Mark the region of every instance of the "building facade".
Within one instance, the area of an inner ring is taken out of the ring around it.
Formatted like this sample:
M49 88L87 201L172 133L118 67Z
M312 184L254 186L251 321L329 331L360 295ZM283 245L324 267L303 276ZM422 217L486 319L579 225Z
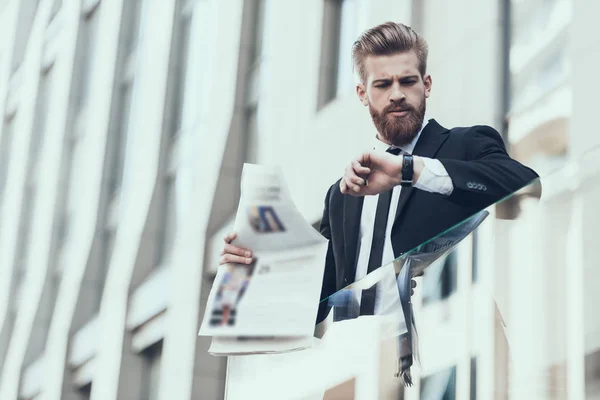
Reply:
M207 355L209 341L196 335L215 271L224 234L231 230L239 196L239 183L243 162L281 165L298 208L311 223L319 223L325 190L339 177L349 158L363 149L375 135L372 121L356 97L349 49L361 31L389 19L410 24L429 41L433 89L426 114L448 127L486 123L500 130L513 155L549 178L539 207L523 204L520 217L507 228L500 221L471 239L424 277L416 295L422 335L421 379L403 394L405 399L600 398L600 320L593 306L600 301L595 285L600 275L594 244L594 222L600 221L597 209L600 139L594 132L595 71L600 67L600 37L592 29L600 4L584 0L462 0L450 2L439 0L169 0L7 0L0 2L0 105L3 115L0 133L0 399L221 399L226 395L227 360ZM524 247L510 237L522 237L535 243ZM521 350L508 361L506 346Z

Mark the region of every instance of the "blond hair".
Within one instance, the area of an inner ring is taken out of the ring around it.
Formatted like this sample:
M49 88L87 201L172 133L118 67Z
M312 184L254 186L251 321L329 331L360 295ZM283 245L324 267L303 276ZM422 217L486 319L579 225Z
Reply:
M419 60L419 71L422 77L426 73L428 50L428 46L426 40L411 28L401 23L387 22L367 30L360 35L357 41L353 44L352 51L352 58L355 70L357 70L362 82L366 82L366 76L365 59L369 56L380 56L397 54L414 50Z

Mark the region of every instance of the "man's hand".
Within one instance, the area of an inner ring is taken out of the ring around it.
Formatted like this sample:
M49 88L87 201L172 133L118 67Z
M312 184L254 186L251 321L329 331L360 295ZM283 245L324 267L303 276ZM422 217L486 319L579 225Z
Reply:
M340 189L343 194L349 194L356 196L375 195L387 191L401 183L402 156L397 156L384 152L369 151L362 154L354 160L346 167L344 176L340 182ZM417 181L424 166L423 160L417 156L413 156L414 172L414 182Z
M233 245L230 243L237 237L237 233L230 233L224 237L224 247L220 254L221 256L219 261L219 265L230 263L246 264L250 264L252 261L252 251L249 249L240 248Z

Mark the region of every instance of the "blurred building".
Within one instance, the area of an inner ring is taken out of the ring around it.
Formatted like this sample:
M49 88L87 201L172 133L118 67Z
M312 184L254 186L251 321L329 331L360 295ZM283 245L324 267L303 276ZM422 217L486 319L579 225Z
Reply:
M340 175L349 158L367 145L374 135L373 123L355 95L350 49L359 32L389 19L409 23L430 42L429 68L434 84L427 114L446 126L489 124L501 131L514 156L552 178L549 199L531 212L525 203L515 229L548 249L545 259L531 258L531 271L510 270L509 257L535 253L498 238L502 223L470 240L423 278L418 296L423 352L422 380L404 394L406 399L524 398L600 398L600 321L592 306L600 301L594 282L600 282L591 221L600 221L596 206L600 136L594 133L594 97L600 84L592 76L600 67L600 37L593 29L600 3L584 0L300 0L111 0L5 0L0 3L0 108L4 112L0 133L0 399L219 399L225 396L226 360L207 355L208 340L195 336L216 268L223 235L230 230L239 197L240 174L244 162L281 165L299 209L311 223L319 223L325 191ZM515 370L505 356L501 319L514 322L521 360L540 360ZM498 307L479 301L493 292Z

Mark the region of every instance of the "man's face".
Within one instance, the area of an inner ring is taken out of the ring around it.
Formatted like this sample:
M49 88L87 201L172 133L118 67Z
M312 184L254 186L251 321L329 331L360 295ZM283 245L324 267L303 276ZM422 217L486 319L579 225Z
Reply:
M364 105L368 107L378 132L378 138L389 144L400 146L410 143L417 135L422 125L426 108L426 100L429 96L432 82L430 75L421 76L419 69L419 59L414 51L386 56L370 56L365 59L366 81L357 85L357 93Z

